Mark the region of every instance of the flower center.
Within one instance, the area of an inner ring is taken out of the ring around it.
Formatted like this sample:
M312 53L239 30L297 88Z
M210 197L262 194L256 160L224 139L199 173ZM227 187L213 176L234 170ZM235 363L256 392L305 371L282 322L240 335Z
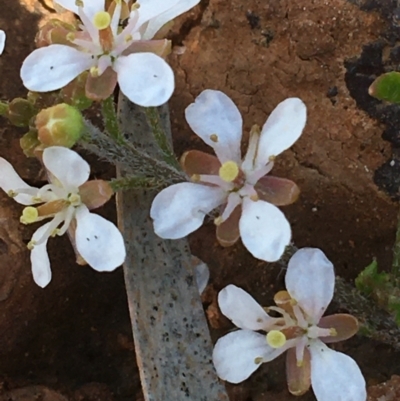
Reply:
M103 30L109 27L111 22L111 17L109 13L105 11L99 11L101 12L97 12L94 16L93 21L94 26L99 30Z
M269 331L266 337L267 343L273 348L280 348L285 345L286 341L286 337L285 334L278 330L272 330L270 331Z
M239 173L239 168L236 162L232 161L228 161L224 163L223 163L219 170L219 175L221 179L227 182L231 182L235 180L238 177Z

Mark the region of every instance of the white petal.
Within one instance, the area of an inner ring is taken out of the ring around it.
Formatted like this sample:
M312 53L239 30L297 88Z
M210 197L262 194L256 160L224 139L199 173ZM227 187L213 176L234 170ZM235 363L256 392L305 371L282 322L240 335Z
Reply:
M36 284L42 288L46 287L49 283L51 281L52 275L49 258L47 251L47 244L48 238L47 238L38 245L35 245L31 251L31 255L30 255L33 278ZM44 234L48 229L51 224L51 222L45 224L36 230L31 239L34 241L41 239Z
M45 166L61 183L64 187L69 188L67 187L77 188L88 180L90 172L90 166L79 154L72 150L64 147L54 146L45 149L43 153L43 162Z
M210 276L210 272L208 267L206 263L202 262L200 262L195 268L195 272L196 282L199 292L200 296L201 295L207 286Z
M154 199L150 211L150 215L153 220L154 228L156 234L163 238L170 239L176 239L184 237L197 229L202 225L205 215L224 202L227 193L219 188L192 183L177 183L161 191Z
M184 13L199 3L200 0L180 0L175 6L151 19L148 24L144 33L142 39L147 40L152 39L162 26L163 26L168 22L172 20L176 17Z
M3 191L7 193L12 190L31 189L38 191L38 188L32 187L25 183L16 172L12 165L6 160L0 157L0 187ZM30 205L34 203L32 200L32 195L20 194L12 198L17 202L24 205Z
M156 0L141 0L137 2L140 6L138 10L139 14L139 18L137 24L138 28L148 21L160 15L169 10L177 4L181 0L162 0L164 1Z
M3 52L5 47L6 37L6 33L2 30L0 30L0 56Z
M234 285L229 285L220 291L218 297L218 303L222 313L227 317L238 327L242 329L255 330L253 331L263 330L267 331L268 328L276 319L271 318L259 304L244 290Z
M96 214L89 212L87 208L82 206L78 208L76 215L77 226L75 234L76 246L79 253L88 264L94 269L101 272L106 271L113 271L123 263L125 259L126 253L124 242L122 235L116 226L111 222Z
M241 158L240 148L242 133L242 118L239 111L236 106L230 98L222 92L214 90L205 90L196 98L195 102L188 106L185 111L186 120L191 128L205 143L213 148L217 156L222 163L229 160L239 163ZM217 135L218 141L216 142L211 139L211 135Z
M318 401L365 401L367 397L365 380L357 364L353 359L346 355L328 348L323 342L318 341L310 347L311 359L311 383L316 397Z
M242 207L242 215L239 222L239 228L242 242L253 256L264 261L271 262L279 260L283 253L287 245L289 245L291 237L291 230L290 225L284 215L276 206L261 200L255 202L245 197Z
M57 44L52 45L34 50L23 62L20 73L24 86L31 91L45 92L60 89L66 85L82 72L88 69L95 63L90 54L82 52L74 48L68 46Z
M249 330L239 330L230 333L219 339L216 344L213 351L213 362L218 375L222 379L232 383L239 383L247 379L260 365L260 363L255 363L255 358L266 358L270 352L270 347L266 344L266 336Z
M279 104L272 112L263 127L260 138L258 151L255 164L259 166L267 164L271 156L276 156L292 146L300 136L306 123L306 106L299 98L288 98Z
M313 317L314 323L318 323L332 299L334 290L335 278L333 265L321 250L316 248L302 248L295 253L289 261L285 279L286 287L291 297L295 299L308 316Z
M152 53L136 53L119 57L115 63L114 68L118 75L118 81L121 90L132 102L144 107L160 106L168 101L172 94L175 86L174 79L174 74L170 66L160 57Z

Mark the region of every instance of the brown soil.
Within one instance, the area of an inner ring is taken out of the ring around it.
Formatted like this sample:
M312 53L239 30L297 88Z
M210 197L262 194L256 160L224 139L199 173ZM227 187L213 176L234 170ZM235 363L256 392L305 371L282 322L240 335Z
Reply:
M303 135L293 148L279 157L273 174L293 179L303 189L299 202L284 209L292 225L295 245L321 247L335 264L337 274L351 280L376 256L384 269L390 266L398 205L391 200L398 192L398 151L381 138L382 134L398 147L396 108L384 106L368 97L367 89L374 76L395 65L397 32L388 2L332 0L328 2L309 0L252 0L242 1L202 0L200 5L179 19L171 35L176 46L185 46L184 55L177 51L169 58L176 73L176 92L170 103L175 145L178 155L190 148L205 149L205 145L191 132L184 119L184 110L204 88L223 90L234 100L243 114L246 133L254 123L261 125L276 105L286 97L299 96L308 106L308 123ZM14 399L131 400L140 394L122 273L100 274L75 264L72 250L66 238L49 242L54 279L44 291L32 282L26 246L34 228L18 225L20 206L0 193L0 324L2 335L0 341L0 375L5 399ZM210 265L211 284L205 297L210 317L217 312L211 301L217 291L230 282L250 291L262 304L269 305L274 292L282 287L282 272L250 257L241 244L225 250L216 244L213 224L207 224L190 237L193 252ZM42 17L51 13L39 2L22 0L23 4L9 0L1 9L0 26L8 35L6 50L0 61L0 98L9 99L25 94L18 73L21 62L33 48L33 36ZM376 384L400 373L399 356L388 346L357 337L336 348L349 352L359 363L369 384ZM239 386L228 386L232 401L290 400L284 377L284 357L261 368L250 380ZM0 139L0 155L11 161L23 178L32 183L40 182L38 164L22 155L18 141L23 132L3 124ZM229 324L218 316L216 329L211 330L215 339L230 329ZM113 170L108 166L94 162L95 177L109 177ZM103 212L108 216L115 217L111 204ZM315 397L310 393L299 399L312 401Z

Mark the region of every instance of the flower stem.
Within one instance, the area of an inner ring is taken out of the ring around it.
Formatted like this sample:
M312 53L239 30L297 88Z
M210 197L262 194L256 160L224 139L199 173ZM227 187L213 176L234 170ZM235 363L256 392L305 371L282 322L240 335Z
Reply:
M149 107L145 108L145 112L147 120L152 129L155 140L162 152L164 161L170 165L180 170L181 168L177 159L176 158L166 134L163 129L160 119L160 115L155 107Z
M153 177L129 176L125 176L118 178L110 180L110 185L113 191L116 192L121 190L136 189L156 189L161 188L165 186L164 182Z
M397 225L395 242L393 248L393 252L392 271L392 275L396 278L400 278L400 208L398 213L397 220Z
M104 121L104 123L106 130L109 134L117 143L122 144L125 142L123 137L119 129L118 120L115 106L113 96L108 97L108 98L101 102L102 108L102 114Z

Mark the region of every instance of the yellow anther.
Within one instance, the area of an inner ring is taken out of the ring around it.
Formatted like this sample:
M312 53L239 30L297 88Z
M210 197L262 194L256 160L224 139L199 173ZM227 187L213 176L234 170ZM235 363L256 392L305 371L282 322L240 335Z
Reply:
M261 132L260 127L259 125L255 124L251 127L250 134L251 135L256 135L254 134L260 135Z
M254 194L250 196L250 199L253 201L258 201L259 199L259 198L258 194Z
M262 363L263 362L263 358L261 357L257 357L254 359L254 363L258 365Z
M8 196L12 198L18 195L17 194L15 191L11 190L10 189L7 193Z
M236 162L232 161L228 161L224 163L223 163L219 170L219 175L221 179L227 182L231 182L235 180L237 177L239 173L239 168Z
M102 30L108 28L111 22L111 17L109 13L105 11L100 11L95 14L93 18L93 23L95 27L99 30Z
M20 218L20 222L24 224L30 224L36 222L38 218L39 214L37 209L31 206L29 206L24 208L22 214Z
M133 36L129 34L129 36L128 34L125 38L125 42L127 43L133 40Z
M195 182L199 182L200 180L200 175L198 174L193 174L191 177L191 181Z
M214 219L214 223L216 226L220 226L218 225L222 224L223 220L221 216L219 216Z
M55 228L50 235L53 239L60 231L58 228Z
M75 3L76 6L80 7L84 7L84 3L83 0L76 0Z
M42 198L38 196L33 196L32 198L32 202L37 203L42 202Z
M71 42L73 42L76 38L76 36L74 32L70 32L66 35L66 39Z
M27 248L30 250L32 250L36 244L37 243L33 240L32 240L27 244Z
M297 360L296 364L299 368L303 366L303 360Z
M337 336L338 334L336 329L335 328L331 328L329 329L330 331L330 335L333 336Z
M90 69L90 73L92 76L93 77L98 77L99 75L99 70L96 66L92 66Z
M268 344L273 348L281 348L286 342L286 336L280 331L276 330L272 330L267 334L266 339Z
M73 206L79 206L81 203L81 198L79 194L71 194L68 198L69 203Z
M218 142L218 135L216 134L211 134L210 136L210 140L216 143Z
M139 9L140 8L140 4L138 3L133 3L131 9L131 11L134 11Z
M270 163L271 162L274 162L276 158L276 156L275 155L271 155L269 158Z

